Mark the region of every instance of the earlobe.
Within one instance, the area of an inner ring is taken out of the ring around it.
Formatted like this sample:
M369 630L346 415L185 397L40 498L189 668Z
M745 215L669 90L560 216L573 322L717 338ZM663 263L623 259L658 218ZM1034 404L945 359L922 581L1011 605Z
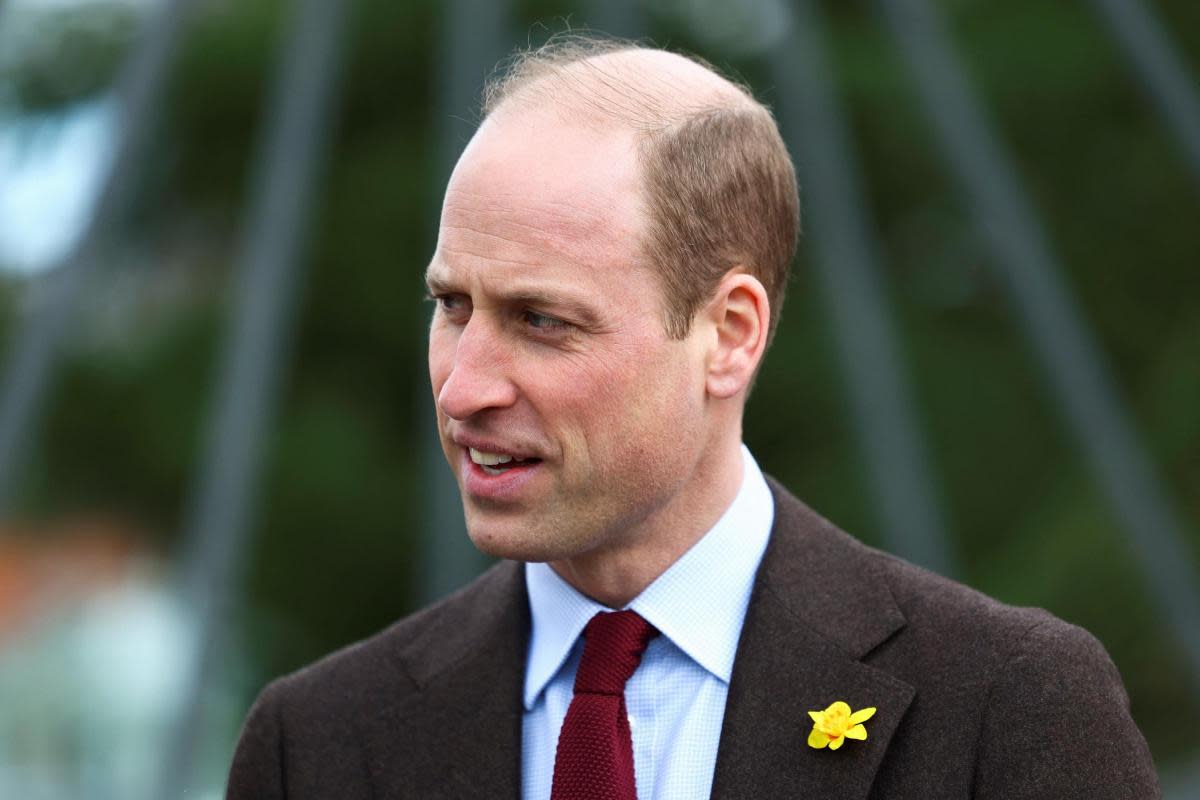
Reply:
M764 353L770 317L769 301L765 289L756 277L739 271L731 271L721 281L708 309L715 333L708 363L707 388L710 395L720 398L730 398L747 388Z

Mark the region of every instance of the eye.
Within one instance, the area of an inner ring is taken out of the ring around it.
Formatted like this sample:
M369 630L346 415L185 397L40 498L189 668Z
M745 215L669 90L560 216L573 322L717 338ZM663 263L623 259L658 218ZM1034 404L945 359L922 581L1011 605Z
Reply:
M540 331L550 332L564 330L570 327L570 324L556 318L530 310L523 311L523 317L525 321L530 327Z
M426 299L435 303L438 310L452 316L461 314L470 310L470 303L468 298L461 294L449 293L427 295Z

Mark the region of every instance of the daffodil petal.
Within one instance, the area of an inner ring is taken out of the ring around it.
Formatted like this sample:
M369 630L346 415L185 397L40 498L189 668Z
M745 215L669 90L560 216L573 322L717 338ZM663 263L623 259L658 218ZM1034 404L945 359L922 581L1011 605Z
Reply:
M837 750L843 745L845 741L845 737L840 737L831 740L828 747L832 750Z
M874 707L868 707L870 708L865 708L851 714L849 720L852 725L864 722L871 718L875 713L877 709Z
M814 727L814 728L810 733L808 739L808 746L819 749L826 747L830 743L830 738L825 734Z
M844 737L860 740L865 740L867 737L867 733L865 727L861 724L856 724L844 733Z
M842 714L849 715L851 710L848 704L839 700L831 704L826 710L826 714Z
M819 725L823 722L824 718L824 712L818 711L807 711L808 714L815 724Z

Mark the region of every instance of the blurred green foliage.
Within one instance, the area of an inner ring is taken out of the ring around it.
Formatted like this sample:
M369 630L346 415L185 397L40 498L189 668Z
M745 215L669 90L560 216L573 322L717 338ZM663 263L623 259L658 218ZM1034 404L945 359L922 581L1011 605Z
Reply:
M363 0L356 9L333 151L310 238L309 274L266 472L245 600L245 638L267 677L380 628L415 607L422 473L445 468L420 449L425 378L421 279L440 203L438 82L443 9L432 0ZM887 284L947 515L969 584L1011 603L1039 605L1098 634L1123 672L1137 717L1161 765L1200 751L1200 718L1184 666L1109 504L1093 485L1000 288L885 28L868 3L826 3L839 90L851 118L870 208L883 246ZM943 1L942 5L994 123L1014 153L1082 308L1111 361L1119 387L1193 536L1200 527L1200 190L1116 46L1087 3ZM144 280L154 282L156 265L181 261L197 277L164 314L152 315L130 337L88 337L72 351L25 483L25 509L35 516L94 506L136 517L162 532L162 547L175 547L202 443L226 305L225 291L281 27L279 3L215 3L199 18L181 56L166 117L148 160L154 165L131 238ZM764 467L841 526L876 544L878 528L848 416L825 314L803 246L779 334L748 411L745 436ZM37 53L17 82L20 101L32 109L79 99L106 82L130 32L123 22L83 48L60 45L88 64L67 78L44 79ZM760 60L714 52L665 3L646 33L656 42L692 50L747 77L767 102L777 102ZM1158 7L1195 75L1200 75L1200 6L1190 0L1159 0ZM583 10L549 2L528 2L507 35L513 47L544 35L535 21L587 23Z

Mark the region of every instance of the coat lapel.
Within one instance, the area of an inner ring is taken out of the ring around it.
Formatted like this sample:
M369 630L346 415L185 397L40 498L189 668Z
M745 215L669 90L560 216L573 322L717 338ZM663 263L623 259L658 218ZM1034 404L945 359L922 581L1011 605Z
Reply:
M519 798L520 792L521 696L529 623L522 568L513 562L503 562L469 590L477 595L453 606L466 614L454 613L433 627L441 629L427 641L415 641L401 656L403 663L397 665L419 689L397 694L407 699L397 704L383 706L377 714L363 720L361 730L376 798Z
M890 740L916 693L912 686L861 660L906 623L866 548L829 524L772 481L777 513L772 536L757 577L735 661L715 769L712 795L713 799L826 796L849 800L866 798ZM812 749L806 742L812 723L807 711L824 709L835 700L845 700L854 710L873 705L879 710L867 724L868 740L850 741L837 751Z

